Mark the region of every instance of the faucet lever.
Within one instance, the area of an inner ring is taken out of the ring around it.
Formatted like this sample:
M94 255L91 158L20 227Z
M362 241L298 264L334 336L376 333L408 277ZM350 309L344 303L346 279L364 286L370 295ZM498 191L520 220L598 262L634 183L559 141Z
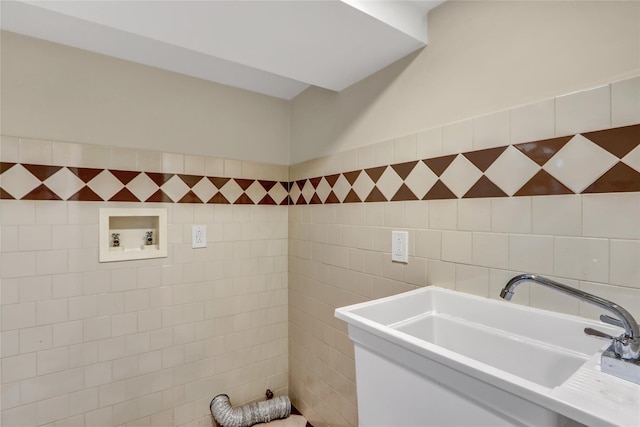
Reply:
M600 315L599 319L604 323L605 323L619 327L624 328L623 324L620 320L607 315L602 314L604 315Z
M616 338L603 332L594 329L589 327L588 327L584 329L585 334L588 335L608 340L615 340Z

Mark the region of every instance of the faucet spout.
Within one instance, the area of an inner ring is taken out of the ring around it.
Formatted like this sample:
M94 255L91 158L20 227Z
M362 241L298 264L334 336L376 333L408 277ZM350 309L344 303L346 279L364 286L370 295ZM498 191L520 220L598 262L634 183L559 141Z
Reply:
M539 284L598 307L611 313L618 319L625 332L622 336L616 339L616 347L620 352L619 356L625 359L629 359L638 360L640 356L640 330L638 324L630 313L622 307L617 304L610 301L549 279L544 277L532 274L522 274L512 278L501 291L500 296L507 301L511 300L517 286L524 282L529 282Z

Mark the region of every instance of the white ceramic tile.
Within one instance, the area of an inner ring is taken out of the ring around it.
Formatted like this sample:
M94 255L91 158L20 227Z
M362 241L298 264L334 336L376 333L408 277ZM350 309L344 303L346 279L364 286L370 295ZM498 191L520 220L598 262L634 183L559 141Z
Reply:
M442 138L442 155L462 153L473 150L473 120L467 120L465 121L459 122L445 126L441 129L443 133Z
M51 226L47 225L33 225L31 226L20 226L18 230L18 247L20 251L37 250L44 250L51 249L52 244L51 240L52 236Z
M476 266L456 264L456 280L455 289L458 291L485 297L489 297L489 270L490 269Z
M78 192L85 185L83 181L74 174L68 168L63 168L45 180L44 184L63 200L66 200Z
M543 166L544 169L568 187L575 193L581 193L586 187L592 183L617 162L618 158L587 139L581 135L576 135Z
M8 252L4 253L0 253L0 256L2 268L0 272L2 278L23 277L34 275L36 271L35 252Z
M582 195L583 207L583 235L591 237L603 237L627 239L631 238L636 239L640 238L640 194L636 193L613 193L609 194Z
M56 165L71 166L79 167L83 165L82 161L83 155L83 148L81 144L62 142L52 142L52 164Z
M147 175L143 173L138 175L131 181L127 185L127 189L139 199L139 200L144 201L146 200L158 190L157 184L150 179Z
M463 155L458 155L440 177L443 183L459 198L460 198L475 184L482 174L480 170Z
M473 149L477 150L502 146L508 145L510 140L510 111L506 110L474 118L473 123Z
M472 256L473 264L481 266L500 268L507 268L509 265L509 239L507 234L497 233L477 233L473 233Z
M8 305L3 306L1 315L2 317L2 330L5 331L31 327L36 325L36 310L34 301L28 303L24 303Z
M519 235L509 235L509 269L515 271L522 273L541 274L553 274L554 268L554 242L553 237L547 236Z
M124 187L121 181L111 174L108 170L104 170L91 180L86 185L104 200L108 200L112 197Z
M13 357L4 357L2 360L2 373L3 383L7 383L32 377L36 375L36 353L31 353L29 354L25 354Z
M168 153L162 153L162 172L167 173L184 173L184 154Z
M175 202L177 202L191 189L186 185L182 179L175 175L162 185L161 190ZM234 180L230 180L223 188L223 189L232 183L236 185ZM227 199L232 203L236 199L232 200Z
M417 138L416 134L412 134L397 138L393 142L394 160L393 158L394 163L399 163L411 161L416 159L416 146Z
M636 77L611 84L611 106L612 126L615 127L625 126L640 123L640 77Z
M462 199L458 200L458 218L457 218L459 230L471 231L491 231L491 199L480 198L478 199Z
M410 174L406 177L404 181L407 186L418 199L422 200L427 193L433 186L437 182L438 178L423 162L418 162L413 169Z
M510 198L496 198L491 200L491 223L492 225L491 230L495 232L526 233L531 233L531 222L532 202L531 197L514 197Z
M1 179L2 188L16 199L20 199L36 188L41 184L41 181L37 178L21 165L17 164L2 174Z
M610 240L610 283L615 285L640 288L640 241L636 240Z
M19 138L15 137L8 136L2 135L0 138L0 160L4 162L12 162L16 163L20 161L20 147Z
M609 128L611 107L610 98L610 89L608 85L597 88L574 93L556 98L556 136L562 136Z
M442 260L447 261L470 264L472 260L472 233L468 232L448 231L442 231Z
M426 159L441 156L443 151L442 145L443 135L441 126L436 128L430 129L417 134L417 159Z
M510 145L494 162L484 173L490 180L504 191L507 195L512 196L540 170L540 167L533 161L519 150Z
M66 224L68 219L68 211L67 207L71 204L69 202L57 201L47 201L45 202L40 202L35 204L35 212L36 222L39 224Z
M433 200L429 202L429 228L445 230L455 230L457 226L457 210L458 204L456 200Z
M67 271L67 250L61 249L62 250L39 251L36 252L36 272L38 275L66 273Z
M555 196L540 196L532 198L532 225L533 233L538 234L569 236L579 236L582 232L582 198L578 195L557 195Z
M184 170L186 174L199 175L205 175L205 157L201 156L189 155L184 155Z
M510 137L510 143L515 144L541 140L553 138L555 134L555 101L551 99L518 107L511 110L510 125L511 136Z
M35 164L48 165L52 164L52 146L51 142L43 140L22 138L20 140L20 163Z
M403 183L403 181L398 175L391 167L387 167L377 182L376 185L381 192L387 199L387 200L391 200Z
M427 265L427 285L433 285L449 289L455 289L455 270L456 264L434 260L428 260Z
M357 150L357 169L364 169L368 168L373 167L375 163L374 160L374 148L373 144L368 146L360 147Z
M127 148L113 147L111 150L111 155L110 168L118 170L136 170L137 166L137 154L136 150Z
M582 238L568 237L555 237L554 248L554 274L557 276L575 279L602 282L607 282L609 278L609 241L605 239Z
M384 225L387 227L405 227L404 203L386 203L384 206Z
M628 311L636 320L640 315L640 289L606 285L591 282L581 281L578 287L583 291L611 301L621 306ZM580 315L585 317L599 319L600 314L610 314L604 312L596 306L584 302L580 302Z
M363 172L358 175L358 177L353 185L353 189L360 199L363 201L366 199L375 185L367 173ZM323 182L327 183L323 178ZM321 196L322 201L323 200Z
M640 172L640 145L639 145L625 156L626 157L623 157L622 161L629 166Z

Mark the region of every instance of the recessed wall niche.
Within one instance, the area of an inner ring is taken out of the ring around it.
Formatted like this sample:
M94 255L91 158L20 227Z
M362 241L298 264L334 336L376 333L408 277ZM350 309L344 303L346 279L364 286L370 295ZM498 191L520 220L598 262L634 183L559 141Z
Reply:
M101 208L99 222L100 243L99 262L105 262L120 261L167 257L167 214L165 208Z

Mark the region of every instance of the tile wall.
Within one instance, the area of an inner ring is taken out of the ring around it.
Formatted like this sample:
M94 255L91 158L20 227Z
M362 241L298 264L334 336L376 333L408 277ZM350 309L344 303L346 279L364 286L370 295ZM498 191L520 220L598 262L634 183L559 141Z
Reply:
M288 167L260 163L3 136L0 154L3 165L0 185L3 189L1 207L1 334L2 425L15 426L211 426L209 402L218 393L228 393L234 405L261 398L268 387L278 394L288 393L287 252L288 206L260 205L268 194L286 199L284 187L275 192L274 188L287 181ZM113 207L165 207L168 213L169 257L160 259L106 263L98 263L98 208ZM208 248L191 249L191 224L207 224ZM166 197L157 202L151 197L161 191Z
M332 316L335 308L431 284L493 298L510 277L523 272L540 273L619 303L640 319L640 81L640 77L502 111L291 166L291 203L289 214L289 253L290 393L295 404L314 425L357 426L357 406L353 352L345 324ZM590 317L598 317L598 310L555 292L536 287L522 286L513 298L516 303ZM409 231L409 263L403 264L390 262L391 230Z

